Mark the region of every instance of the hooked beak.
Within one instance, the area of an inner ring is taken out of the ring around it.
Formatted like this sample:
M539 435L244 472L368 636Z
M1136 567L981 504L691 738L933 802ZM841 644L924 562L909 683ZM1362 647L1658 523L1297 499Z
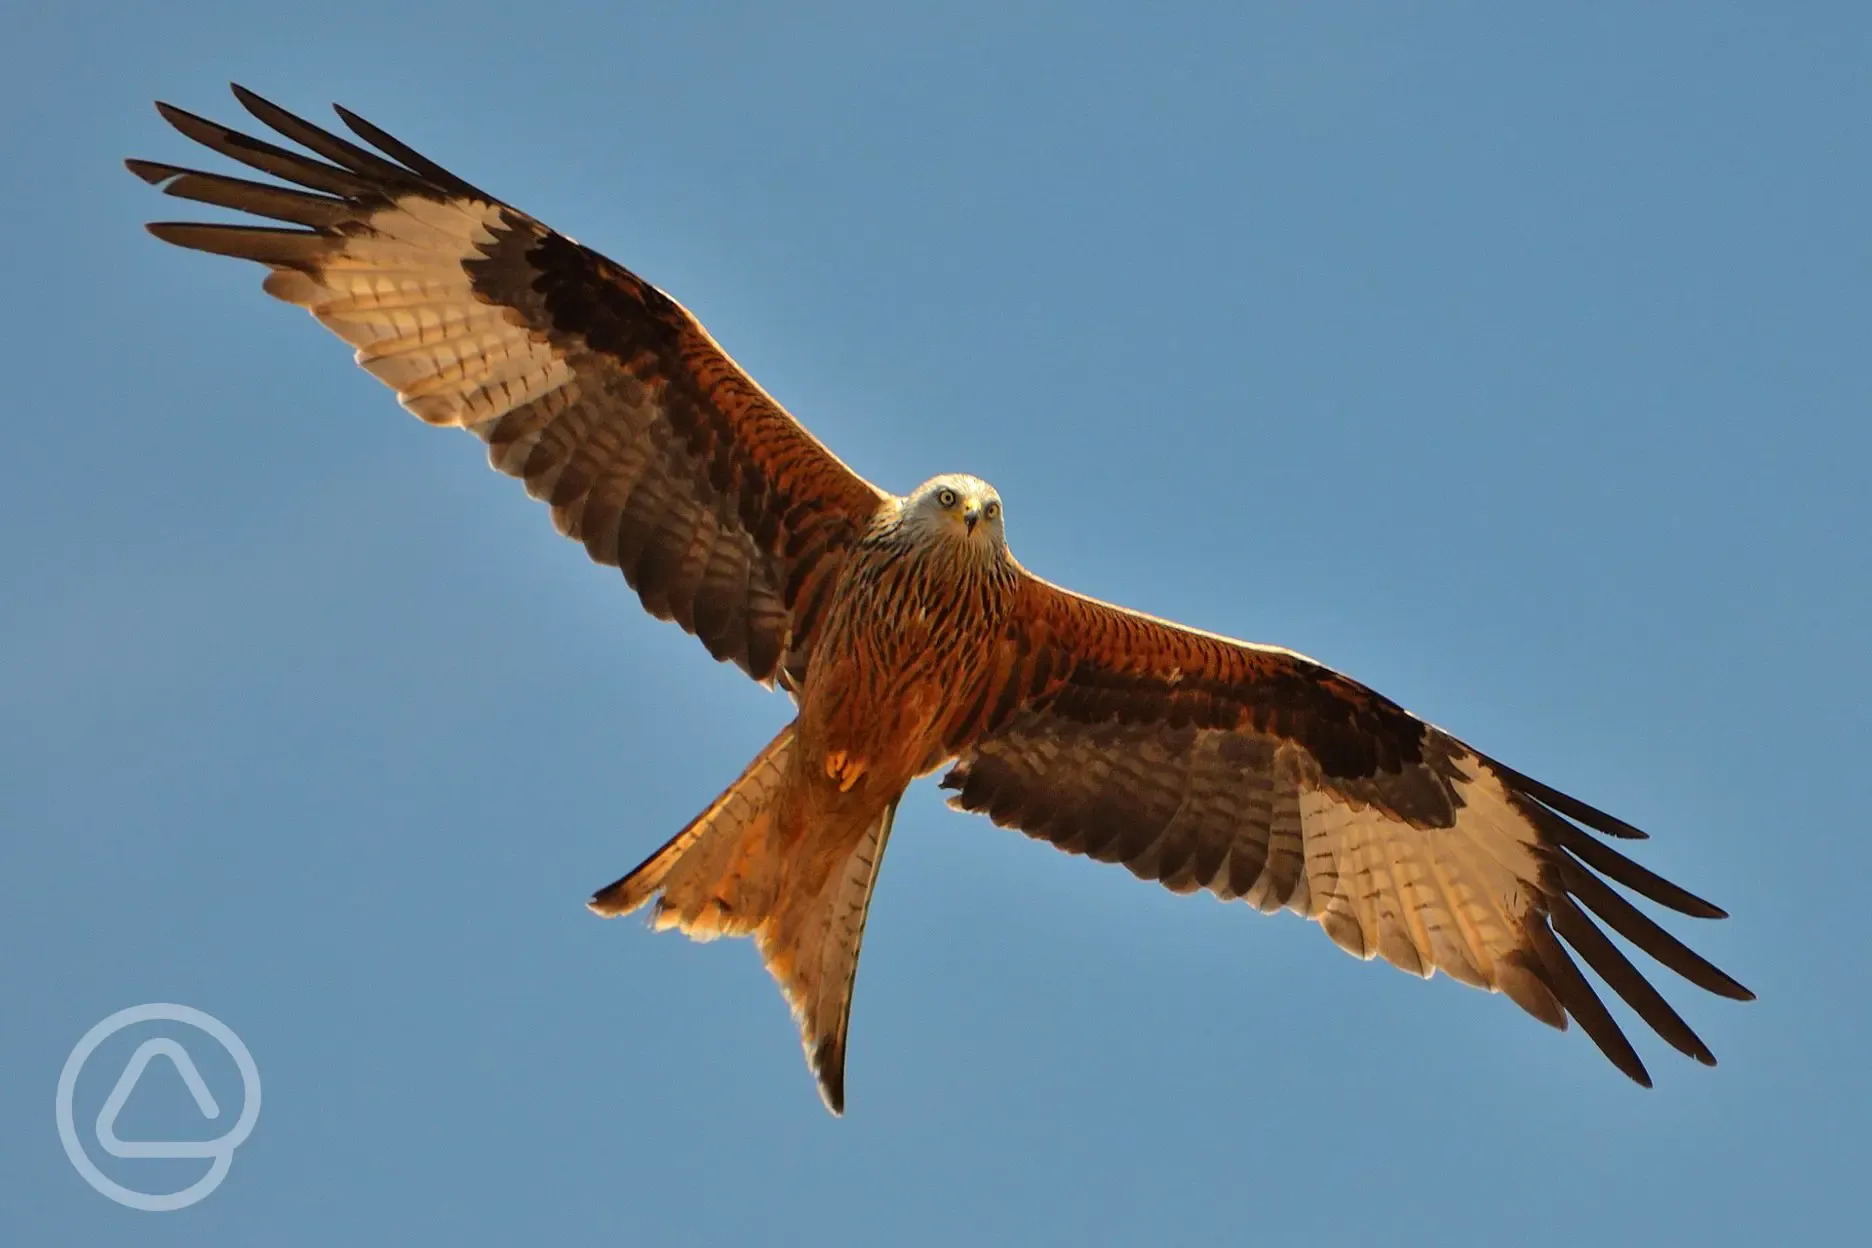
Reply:
M972 535L982 515L982 504L976 501L970 501L966 506L963 513L963 520L966 532Z

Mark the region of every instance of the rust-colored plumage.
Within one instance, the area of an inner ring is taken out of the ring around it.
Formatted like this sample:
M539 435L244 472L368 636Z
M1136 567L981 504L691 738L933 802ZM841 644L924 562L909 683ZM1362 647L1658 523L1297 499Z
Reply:
M425 422L471 429L596 561L618 567L653 614L676 621L718 657L793 695L799 713L733 784L673 840L589 903L602 915L624 914L654 900L656 923L701 938L752 936L792 1006L827 1105L842 1111L845 1037L865 916L898 801L910 781L946 766L952 805L1185 892L1200 890L1314 918L1346 951L1501 992L1551 1026L1576 1020L1620 1070L1648 1085L1643 1063L1565 947L1578 954L1662 1039L1707 1065L1712 1053L1594 921L1705 990L1740 1000L1752 995L1638 910L1608 880L1688 916L1723 914L1599 840L1644 835L1623 822L1497 763L1354 681L1292 652L1207 634L1074 595L1028 574L1007 551L999 496L973 476L941 476L898 498L857 477L746 376L682 307L639 277L463 181L342 108L342 120L375 151L338 137L236 87L251 114L314 155L286 150L161 104L163 115L190 139L291 185L283 186L135 160L128 167L170 194L285 222L285 226L153 224L166 242L267 264L266 291L312 312Z

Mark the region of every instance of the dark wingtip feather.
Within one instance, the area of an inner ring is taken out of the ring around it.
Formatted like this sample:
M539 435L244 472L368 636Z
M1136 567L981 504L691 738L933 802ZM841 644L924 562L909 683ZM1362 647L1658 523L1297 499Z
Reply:
M314 231L281 229L266 227L179 222L153 222L144 227L156 238L180 247L276 266L301 268L314 264L332 244L330 239Z
M1660 926L1607 884L1563 852L1559 867L1558 888L1562 895L1570 893L1628 940L1657 961L1699 987L1728 999L1751 1000L1754 994Z
M1517 806L1538 828L1549 845L1570 853L1598 872L1652 900L1691 917L1704 918L1724 918L1727 914L1722 909L1651 871L1576 825L1547 805L1515 793Z
M205 122L205 119L165 101L158 100L153 103L155 108L164 121L179 129L188 122Z
M151 185L160 186L172 177L180 176L184 171L176 167L130 157L123 162L126 168L134 175Z
M489 203L503 202L456 175L342 105L334 103L332 107L348 129L377 149L441 189L478 198Z
M304 187L341 197L368 196L380 190L370 179L359 176L350 169L326 163L239 132L159 100L155 106L165 121L186 137L233 160Z
M341 167L361 176L381 183L384 190L419 185L410 170L344 139L302 118L239 84L230 84L236 99L248 113L276 132Z
M149 161L132 160L124 162L133 174L158 188L166 195L231 209L274 220L319 229L331 229L355 218L355 208L347 201L285 187Z
M1548 829L1556 845L1603 875L1658 903L1691 917L1709 919L1727 918L1727 912L1699 896L1668 880L1555 816Z
M1647 833L1621 819L1491 759L1487 762L1513 790L1606 835L1621 839L1642 840L1650 838Z
M1706 1044L1606 935L1565 894L1552 898L1550 916L1554 929L1587 963L1658 1035L1682 1053L1710 1066L1716 1061Z
M1544 978L1568 1012L1612 1063L1636 1083L1647 1088L1653 1087L1650 1075L1629 1040L1583 974L1544 920L1527 923L1523 930L1529 948L1545 972Z

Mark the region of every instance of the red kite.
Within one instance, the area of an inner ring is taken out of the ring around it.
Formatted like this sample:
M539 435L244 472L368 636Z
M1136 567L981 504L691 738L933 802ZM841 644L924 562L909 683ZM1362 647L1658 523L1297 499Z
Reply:
M1499 992L1556 1029L1575 1019L1619 1069L1648 1087L1646 1068L1566 949L1568 945L1666 1042L1707 1065L1713 1054L1593 919L1702 989L1739 1000L1753 995L1639 911L1611 882L1686 915L1715 919L1725 912L1636 863L1603 841L1644 835L1623 821L1500 764L1354 681L1289 650L1231 640L1079 596L1027 573L1006 547L1002 499L977 477L944 474L898 497L858 477L747 376L677 302L622 267L467 183L355 115L337 110L368 151L236 87L252 115L314 155L287 150L162 104L161 114L186 136L290 187L132 160L129 169L172 195L251 213L286 225L152 224L160 240L267 265L266 292L310 311L424 422L470 429L595 561L619 568L648 610L696 635L712 655L793 696L798 715L690 826L588 904L603 916L655 903L655 922L701 939L750 935L792 1006L827 1106L841 1113L847 1022L865 916L898 801L910 781L944 767L952 805L1163 884L1311 917L1347 952Z

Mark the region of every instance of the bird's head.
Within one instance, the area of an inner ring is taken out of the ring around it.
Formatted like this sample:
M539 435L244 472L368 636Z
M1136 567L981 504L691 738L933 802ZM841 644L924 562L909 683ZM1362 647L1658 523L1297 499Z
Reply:
M904 500L902 524L922 538L960 543L967 548L991 554L1005 550L1002 505L998 492L986 482L968 474L943 474L923 483Z

